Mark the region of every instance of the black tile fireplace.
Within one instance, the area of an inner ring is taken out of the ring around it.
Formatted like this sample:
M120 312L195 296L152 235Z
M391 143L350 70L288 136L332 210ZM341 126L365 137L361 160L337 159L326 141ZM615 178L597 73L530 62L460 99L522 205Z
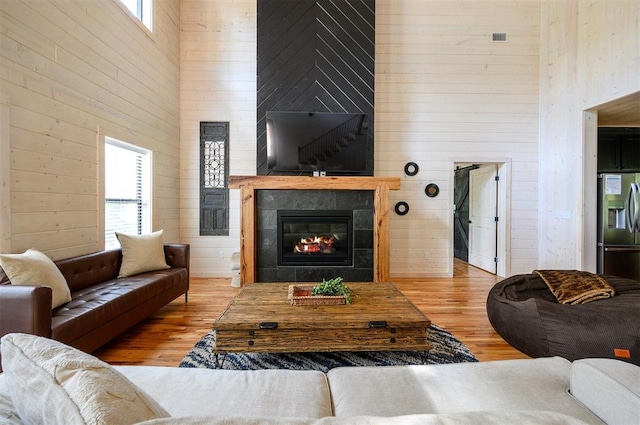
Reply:
M277 228L278 266L312 266L316 265L331 266L353 266L353 214L352 210L277 210Z
M350 282L373 280L373 190L274 190L256 190L256 269L255 282L317 282L339 276ZM322 238L333 239L330 248Z

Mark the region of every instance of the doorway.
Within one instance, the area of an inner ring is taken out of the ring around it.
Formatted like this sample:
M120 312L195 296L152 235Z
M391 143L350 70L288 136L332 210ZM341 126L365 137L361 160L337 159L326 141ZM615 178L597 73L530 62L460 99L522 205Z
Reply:
M509 162L502 162L454 163L454 202L452 206L453 211L453 257L470 265L500 276L508 276L509 260L507 242L508 202L507 204Z
M598 127L640 127L640 91L639 91L583 111L582 133L583 137L583 175L582 208L581 212L582 220L582 230L578 237L582 239L578 246L581 246L581 269L593 272L597 272L597 179L593 177L598 173L598 155L594 155L598 150Z

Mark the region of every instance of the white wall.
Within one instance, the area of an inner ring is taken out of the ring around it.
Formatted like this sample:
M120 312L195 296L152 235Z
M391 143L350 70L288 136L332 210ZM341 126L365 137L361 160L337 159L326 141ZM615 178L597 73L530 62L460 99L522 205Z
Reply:
M411 210L405 217L391 216L391 276L450 275L453 254L450 241L453 233L450 205L453 201L453 161L510 161L512 178L510 243L512 271L530 271L536 265L537 247L537 171L539 44L539 0L486 2L415 0L378 0L376 7L376 174L382 176L403 176L402 190L392 192L392 205L399 200L408 200ZM231 174L255 175L256 1L212 1L181 0L181 239L192 244L192 270L194 275L229 276L228 256L239 246L239 201L237 191L232 191L231 230L229 237L198 237L198 125L200 121L231 121ZM418 175L410 179L403 174L406 161L416 161L420 167ZM437 199L424 196L424 185L436 182L441 190ZM491 43L491 32L508 32L508 43ZM224 254L224 260L217 259L220 249Z
M402 190L392 193L392 204L399 200L406 200L411 208L408 215L401 217L393 215L391 225L391 275L399 276L451 275L453 222L451 206L453 202L453 162L500 162L511 163L510 224L511 273L530 272L535 264L537 252L537 192L536 188L537 170L539 43L539 1L513 1L471 2L466 1L378 0L376 7L376 174L403 176ZM417 162L421 170L416 177L404 177L403 168L407 161ZM430 182L438 183L441 193L435 198L426 198L423 187ZM492 32L507 32L507 43L491 43Z
M84 0L80 2L48 0L2 0L0 4L1 50L0 99L10 110L9 140L2 136L2 143L10 146L10 190L2 198L3 206L10 204L11 217L9 242L4 243L3 250L21 252L30 247L41 249L55 259L101 250L103 241L101 182L99 159L103 135L108 135L154 151L154 206L153 229L164 228L166 241L179 241L179 4L171 0L154 0L154 31L150 32L116 0Z
M9 252L11 248L11 222L10 199L10 168L11 164L10 159L10 106L0 100L0 252Z
M181 0L181 45L180 126L181 174L180 195L181 241L191 244L191 272L193 276L230 276L230 256L239 249L240 206L239 191L235 190L230 191L230 236L199 236L199 123L205 121L229 122L230 144L230 175L256 175L256 104L257 4L255 0L240 1L228 0Z
M593 137L594 116L584 111L640 90L640 3L636 0L553 0L542 3L541 72L540 175L539 181L540 199L539 268L584 268L595 272L595 222L596 192L595 143Z

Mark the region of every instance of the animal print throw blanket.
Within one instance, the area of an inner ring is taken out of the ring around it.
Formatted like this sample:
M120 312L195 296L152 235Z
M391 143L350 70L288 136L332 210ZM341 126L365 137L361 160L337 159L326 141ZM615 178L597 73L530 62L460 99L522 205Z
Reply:
M558 302L571 305L588 303L596 300L608 298L615 296L615 292L612 286L600 276L589 272L573 270L534 270L533 272L537 274L542 278L558 301Z

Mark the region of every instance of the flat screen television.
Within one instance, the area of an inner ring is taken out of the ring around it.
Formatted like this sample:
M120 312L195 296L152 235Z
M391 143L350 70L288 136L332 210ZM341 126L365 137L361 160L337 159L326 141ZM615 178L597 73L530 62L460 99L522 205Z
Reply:
M369 115L365 113L292 112L268 111L266 115L267 155L267 168L271 171L283 173L311 174L315 171L324 172L328 175L373 175L373 167L372 138L370 134Z

